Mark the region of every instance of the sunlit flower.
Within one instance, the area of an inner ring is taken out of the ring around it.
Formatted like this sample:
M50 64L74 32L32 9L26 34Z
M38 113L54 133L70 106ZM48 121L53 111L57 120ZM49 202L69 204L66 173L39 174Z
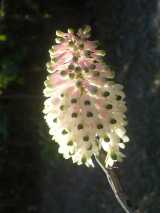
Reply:
M102 59L105 54L104 51L97 49L97 42L89 40L91 27L87 26L81 30L80 28L76 34L71 28L67 33L56 31L57 38L55 40L56 44L49 51L51 60L47 65L47 69L49 73L45 82L44 94L47 98L44 104L44 108L43 113L50 130L48 131L53 137L52 139L59 144L59 153L63 154L64 158L72 158L73 162L79 165L83 163L87 166L93 166L92 156L94 155L98 156L102 150L106 153L105 166L108 167L112 167L115 161L121 161L125 156L121 153L121 149L125 148L125 143L129 141L129 139L126 135L126 131L125 127L127 123L125 114L126 110L125 102L124 100L125 96L122 85L117 84L113 81L114 75L110 68L106 65Z

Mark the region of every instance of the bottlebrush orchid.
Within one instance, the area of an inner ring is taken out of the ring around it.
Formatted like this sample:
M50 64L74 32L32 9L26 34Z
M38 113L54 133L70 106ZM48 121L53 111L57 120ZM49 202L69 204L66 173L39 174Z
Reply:
M105 154L105 161L104 163L106 168L113 166L115 162L120 161L124 158L124 154L120 151L125 147L125 143L129 141L129 139L126 134L126 129L127 121L125 113L127 109L124 101L125 95L123 91L123 86L114 82L114 72L106 64L103 59L105 52L101 50L97 49L97 42L89 40L91 28L87 25L76 33L70 28L67 33L56 31L57 38L55 40L56 44L52 46L49 51L50 55L50 61L47 65L48 75L45 84L44 94L46 98L43 111L45 119L49 127L49 132L55 142L59 144L59 153L63 154L64 158L72 158L73 162L79 165L84 164L87 166L94 166L92 159L93 155L98 156L102 150Z

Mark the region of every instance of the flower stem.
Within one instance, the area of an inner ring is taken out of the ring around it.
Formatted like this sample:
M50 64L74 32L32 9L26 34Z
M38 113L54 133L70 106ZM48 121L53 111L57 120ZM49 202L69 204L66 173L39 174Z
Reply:
M139 211L141 210L134 210L132 205L130 203L129 198L128 200L127 196L122 188L122 187L117 176L115 171L114 168L108 168L108 169L104 167L104 166L100 159L96 156L95 157L95 158L98 164L105 174L111 187L112 191L113 191L118 202L126 213L143 213Z

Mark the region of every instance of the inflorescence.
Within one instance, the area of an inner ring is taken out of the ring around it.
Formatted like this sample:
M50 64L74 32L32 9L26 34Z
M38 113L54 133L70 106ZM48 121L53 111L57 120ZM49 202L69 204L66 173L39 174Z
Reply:
M126 129L127 121L125 113L127 108L124 101L125 95L123 91L123 86L114 82L114 72L107 66L103 60L103 56L105 56L105 52L97 49L97 42L89 40L91 28L88 25L76 33L70 28L67 33L56 31L57 38L55 40L56 44L49 51L51 60L47 65L47 69L49 73L45 82L44 95L48 98L45 100L43 113L50 130L48 131L53 138L53 140L59 144L59 153L63 153L64 159L72 158L73 162L79 165L83 163L87 166L93 166L92 156L94 155L98 156L102 150L106 153L105 164L106 167L112 167L115 161L122 161L124 154L122 154L121 149L125 148L125 143L129 141L129 139L126 135Z

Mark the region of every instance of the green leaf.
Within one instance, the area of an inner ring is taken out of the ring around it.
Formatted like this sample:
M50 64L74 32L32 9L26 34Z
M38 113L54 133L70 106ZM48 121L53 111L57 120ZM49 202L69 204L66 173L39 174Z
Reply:
M5 13L3 9L0 9L0 17L4 17Z
M4 34L0 34L0 41L6 41L7 40L7 36Z

